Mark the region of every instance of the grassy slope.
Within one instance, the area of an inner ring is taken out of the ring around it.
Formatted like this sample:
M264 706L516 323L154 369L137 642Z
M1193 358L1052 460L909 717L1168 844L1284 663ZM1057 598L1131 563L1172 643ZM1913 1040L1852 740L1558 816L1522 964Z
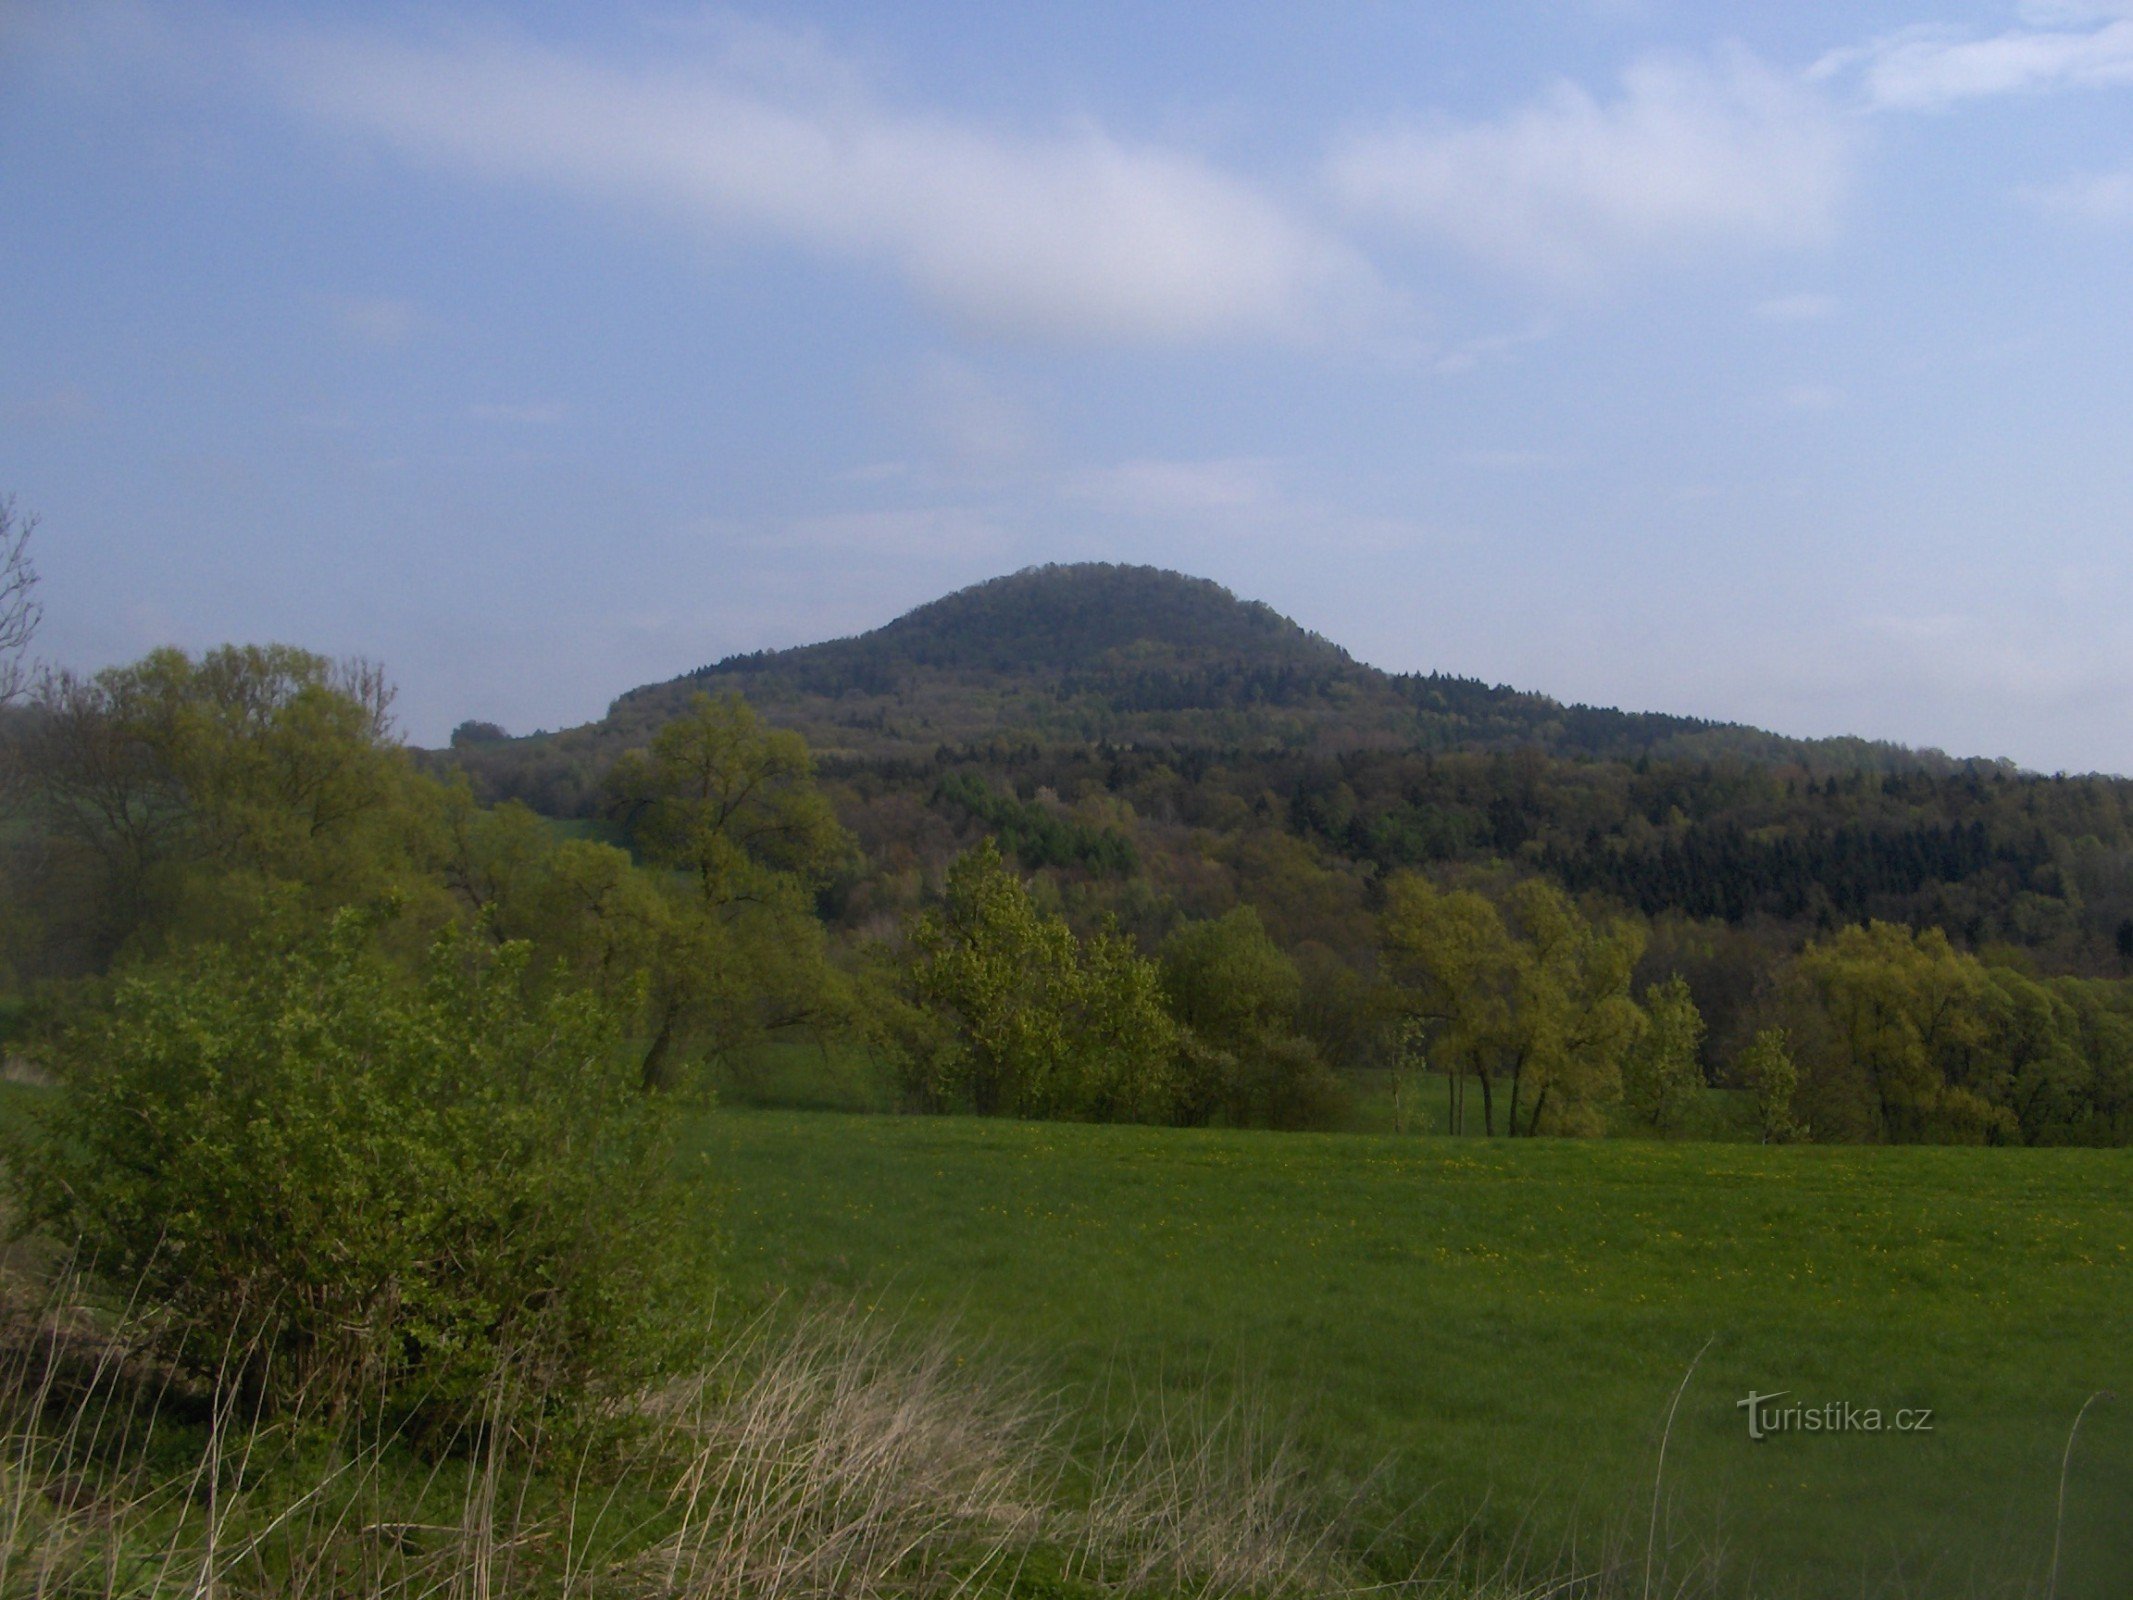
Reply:
M2074 1468L2060 1596L2118 1594L2133 1553L2133 1153L1467 1141L1199 1132L724 1111L705 1119L701 1139L727 1192L722 1215L743 1287L824 1283L942 1314L1069 1379L1094 1382L1124 1366L1180 1383L1246 1373L1340 1469L1357 1474L1392 1456L1387 1504L1430 1488L1439 1520L1475 1509L1499 1540L1530 1510L1544 1528L1639 1516L1666 1399L1700 1344L1717 1335L1682 1403L1667 1478L1702 1525L1722 1514L1735 1561L1819 1594L1902 1578L1919 1592L1984 1593L1988 1580L2042 1571L2067 1423L2092 1388L2118 1388L2128 1402L2091 1412ZM1752 1388L1864 1405L1934 1407L1931 1436L1794 1436L1751 1445L1734 1402Z

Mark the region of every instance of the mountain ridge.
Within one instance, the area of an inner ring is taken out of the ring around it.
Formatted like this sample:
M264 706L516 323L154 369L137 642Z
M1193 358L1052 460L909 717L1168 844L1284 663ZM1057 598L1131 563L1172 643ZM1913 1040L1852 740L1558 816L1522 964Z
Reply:
M1148 566L1095 562L1031 566L945 594L868 631L811 644L730 656L618 695L598 721L516 739L486 724L462 724L450 755L490 797L517 797L556 814L587 814L602 770L621 750L643 742L699 692L741 694L768 722L800 732L826 765L931 759L940 751L1012 744L1327 755L1368 751L1504 751L1528 746L1565 759L1796 765L1812 777L1870 772L2013 772L2012 763L1968 759L1859 738L1796 739L1737 722L1564 703L1546 695L1444 673L1392 674L1258 601L1242 599L1215 581Z
M1395 673L1358 660L1348 650L1259 601L1242 599L1217 582L1150 566L1092 562L1033 566L956 590L864 633L778 650L737 654L616 697L609 720L669 714L698 689L739 691L773 720L800 727L825 754L884 755L896 744L922 750L1023 729L1038 735L1142 743L1297 746L1414 744L1434 748L1535 743L1559 753L1631 759L1638 756L1802 762L1818 770L2008 768L2008 763L1849 737L1800 739L1734 721L1593 706L1448 673ZM977 691L986 679L1007 680L1019 691L958 716L939 704L943 680ZM1056 705L1030 703L1029 689L1042 686Z

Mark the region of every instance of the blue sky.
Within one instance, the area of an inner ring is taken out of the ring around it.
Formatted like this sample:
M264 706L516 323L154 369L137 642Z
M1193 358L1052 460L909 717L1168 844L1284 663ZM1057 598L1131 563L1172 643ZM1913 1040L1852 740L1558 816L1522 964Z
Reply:
M409 737L431 743L468 715L522 731L595 717L619 691L728 654L864 630L950 588L1041 560L1140 560L1217 578L1392 669L1441 669L1604 704L1734 718L1806 735L1852 732L2077 771L2133 767L2133 4L1644 3L762 6L0 4L0 489L39 514L48 657L91 668L167 643L276 638L386 662Z

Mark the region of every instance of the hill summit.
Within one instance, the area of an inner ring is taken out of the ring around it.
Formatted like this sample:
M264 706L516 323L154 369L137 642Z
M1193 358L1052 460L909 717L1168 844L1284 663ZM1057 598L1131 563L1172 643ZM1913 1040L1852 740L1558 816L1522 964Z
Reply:
M889 745L914 743L927 749L1013 731L1048 739L1185 735L1178 714L1262 713L1200 731L1223 742L1268 735L1267 710L1303 711L1336 687L1384 677L1262 603L1242 601L1213 581L1144 566L1086 563L1035 567L959 590L865 634L808 646L729 657L665 683L633 690L614 703L610 718L663 717L698 690L741 692L773 719L802 728L819 748L883 753Z
M1147 566L1085 563L1037 566L967 587L919 607L868 634L785 651L733 657L688 675L690 680L755 671L767 665L831 672L925 669L1001 673L1104 670L1152 656L1203 663L1216 658L1338 667L1353 666L1347 652L1258 602L1243 601L1215 582Z
M515 739L473 723L445 759L467 772L485 798L518 797L553 815L590 814L605 770L619 751L641 743L699 692L742 694L768 722L799 731L826 763L930 762L941 752L1107 745L1219 758L1403 750L1427 751L1532 749L1559 757L1797 764L1813 775L1991 766L1859 739L1795 740L1739 724L1584 706L1448 673L1392 674L1370 665L1263 604L1240 599L1216 582L1145 566L1087 563L1033 567L948 594L865 634L794 648L737 655L622 694L597 723Z
M1859 740L1796 741L1741 725L1564 704L1550 697L1441 673L1395 675L1364 663L1261 602L1243 600L1216 582L1147 566L1083 563L1033 567L956 591L864 634L801 647L733 656L618 697L598 729L598 743L636 742L699 691L741 693L770 721L800 730L827 759L929 756L940 747L999 742L1110 743L1200 749L1505 748L1530 744L1561 755L1786 761L1842 770L1945 764L1945 758Z

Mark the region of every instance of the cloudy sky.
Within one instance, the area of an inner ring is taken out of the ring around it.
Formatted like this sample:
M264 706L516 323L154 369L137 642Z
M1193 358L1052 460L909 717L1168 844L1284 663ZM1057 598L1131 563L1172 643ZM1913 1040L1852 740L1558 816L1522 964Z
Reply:
M618 691L735 652L859 631L961 584L1045 560L1140 560L1220 579L1391 669L1441 669L1589 701L2008 755L2038 769L2133 769L2133 2L1513 0L1484 4L685 5L0 4L0 490L39 515L50 658L90 668L163 644L275 638L386 662L409 737L431 743L468 715L523 731L594 717Z

